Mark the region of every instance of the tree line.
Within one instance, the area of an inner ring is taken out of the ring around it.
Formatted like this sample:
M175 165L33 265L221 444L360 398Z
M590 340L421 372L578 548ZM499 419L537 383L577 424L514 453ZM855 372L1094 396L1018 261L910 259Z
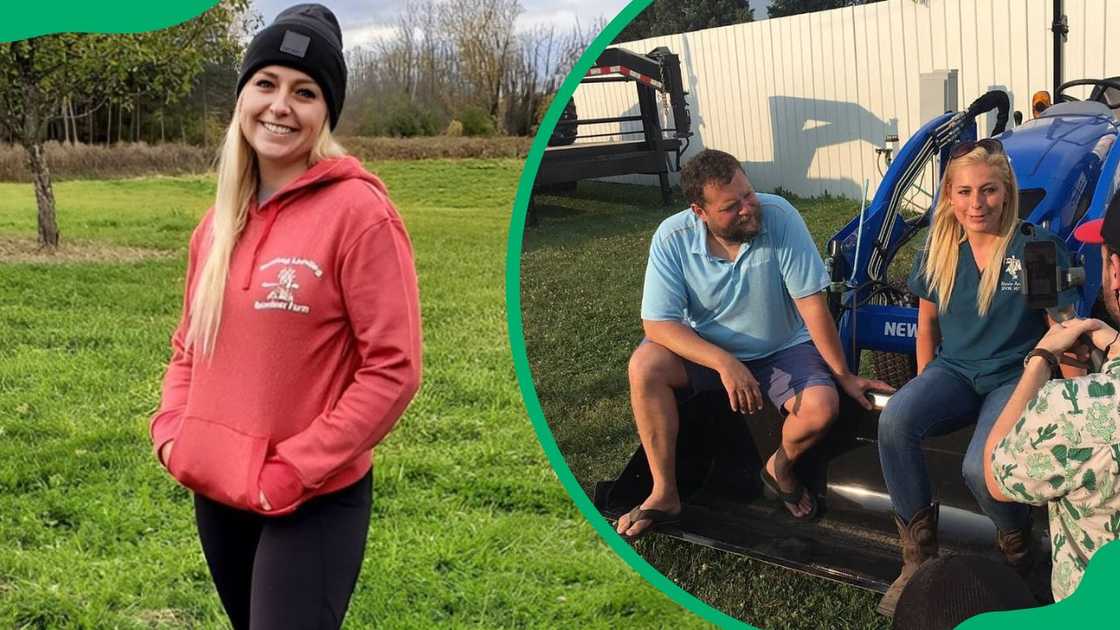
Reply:
M347 111L340 122L340 132L361 135L413 136L446 133L474 135L497 133L524 135L532 134L554 92L601 26L601 20L582 28L578 24L564 31L551 24L518 32L514 25L522 10L518 0L415 0L404 6L392 35L368 46L357 47L347 54L351 85L348 91Z
M224 0L197 18L164 30L135 34L58 34L0 44L0 140L24 147L34 183L38 209L38 239L41 247L56 248L59 242L53 191L44 146L47 141L101 143L174 141L216 147L232 114L236 81L244 46L264 22L248 0ZM406 136L446 133L469 135L532 133L550 97L600 24L560 32L551 26L518 33L514 22L522 10L518 0L415 0L403 10L392 35L371 45L348 50L348 103L340 123L340 133Z
M250 0L225 0L197 18L173 27L147 33L114 35L65 33L0 44L0 137L8 142L25 145L33 138L90 143L185 141L197 143L205 137L204 127L210 104L231 100L233 83L223 85L225 77L234 77L245 38L260 26L262 20L251 11ZM221 100L214 92L225 87ZM223 106L228 120L231 104Z
M338 132L348 135L414 136L446 133L526 135L532 133L551 95L602 23L560 31L553 25L517 32L514 22L522 11L518 0L417 0L405 6L390 37L346 50L349 73L347 104ZM231 114L242 47L265 23L248 0L226 0L196 19L165 31L132 35L54 35L0 45L0 88L38 82L48 102L39 111L45 140L93 144L178 142L206 146L218 144ZM8 108L12 115L0 119L0 141L22 145L24 120L15 120L23 110ZM17 96L5 88L0 105ZM49 76L40 76L42 67L55 65ZM31 71L20 74L19 68L30 63Z

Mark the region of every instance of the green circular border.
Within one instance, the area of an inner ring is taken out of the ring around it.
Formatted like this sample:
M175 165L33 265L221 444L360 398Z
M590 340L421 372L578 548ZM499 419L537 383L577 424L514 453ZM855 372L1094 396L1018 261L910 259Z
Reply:
M525 346L520 294L520 261L527 210L533 186L547 142L567 102L572 96L583 77L600 54L632 19L649 5L652 0L633 0L616 16L590 44L561 85L542 121L525 163L515 199L508 240L506 275L507 317L514 363L520 389L534 428L549 461L564 487L583 515L612 550L649 582L679 604L708 621L725 628L750 629L754 628L715 609L684 590L660 573L619 537L586 496L567 464L546 422L533 382Z

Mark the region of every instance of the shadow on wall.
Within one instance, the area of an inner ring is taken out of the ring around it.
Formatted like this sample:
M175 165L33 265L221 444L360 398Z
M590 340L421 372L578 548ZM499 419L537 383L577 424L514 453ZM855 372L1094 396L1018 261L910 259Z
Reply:
M814 176L812 172L814 160L822 165L822 171L836 171L845 166L841 164L843 156L832 156L829 161L818 159L817 154L826 147L855 142L858 151L865 151L864 164L873 166L876 155L871 147L882 146L885 136L897 132L897 119L885 121L863 107L854 103L796 97L774 96L768 99L770 111L772 145L771 154L778 157L778 161L753 162L749 158L743 161L745 170L760 189L771 190L779 187L809 196L826 193L856 199L862 195L862 182L852 177L828 177Z
M873 168L878 157L872 148L882 146L886 134L897 134L897 119L883 120L858 104L805 98L776 96L769 99L772 145L769 154L776 156L776 161L752 161L749 155L738 155L755 186L761 190L773 190L779 187L806 196L812 196L825 193L856 199L862 194L862 182L850 177L829 177L813 176L813 165L816 160L825 172L829 171L830 162L816 158L818 152L827 147L857 141L857 150L866 152L864 164ZM715 139L706 142L704 131L704 117L697 112L695 93L688 96L694 131L688 150L682 158L682 164L704 148L727 149L730 142L725 144ZM656 186L655 176L638 176L617 179ZM832 171L842 168L839 162L846 158L831 156ZM641 131L640 124L628 123L627 131ZM624 115L639 115L639 108L635 104ZM679 173L670 173L673 184L679 184ZM639 140L640 134L622 136L627 140Z
M850 177L833 177L814 175L814 162L818 163L818 170L825 173L846 168L850 155L832 156L828 159L818 158L818 152L830 146L856 142L856 150L867 152L861 157L865 166L874 169L875 160L879 159L872 148L883 146L885 135L897 133L898 119L883 120L858 104L853 103L795 97L776 96L768 98L773 145L768 153L777 159L768 161L752 161L750 155L738 155L753 184L760 190L769 191L780 187L808 197L825 193L856 199L862 194L862 182ZM704 148L729 149L732 142L723 143L706 135L705 117L697 106L698 95L695 88L687 97L692 118L692 135L688 150L682 157L682 164ZM656 185L656 176L637 175L607 180ZM641 132L641 123L624 123L622 131ZM636 103L620 115L637 116L640 112ZM640 132L620 136L625 141L641 140ZM679 185L679 173L670 173L672 184ZM689 79L695 85L696 78L690 75Z

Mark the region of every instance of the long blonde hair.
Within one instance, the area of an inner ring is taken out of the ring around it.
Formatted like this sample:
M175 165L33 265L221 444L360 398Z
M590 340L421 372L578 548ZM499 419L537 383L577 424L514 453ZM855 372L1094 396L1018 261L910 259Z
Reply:
M218 158L216 195L210 232L204 238L209 239L209 251L202 263L189 307L190 318L185 343L204 355L212 353L220 325L224 294L228 279L231 255L246 223L249 205L259 186L259 175L257 155L240 130L240 119L242 100L239 96ZM328 117L324 121L316 141L309 154L309 166L323 159L346 156L346 150L336 142L330 130Z
M953 178L959 169L978 164L985 164L993 169L1004 185L1005 197L999 227L999 237L982 274L977 293L977 311L980 316L986 316L993 299L1002 269L1003 259L1018 223L1019 207L1018 185L1006 155L1002 153L991 153L980 145L970 152L949 162L942 179L939 197L928 238L923 272L926 283L938 297L939 311L944 312L948 309L959 261L959 247L967 237L963 227L959 224L951 207L951 189Z

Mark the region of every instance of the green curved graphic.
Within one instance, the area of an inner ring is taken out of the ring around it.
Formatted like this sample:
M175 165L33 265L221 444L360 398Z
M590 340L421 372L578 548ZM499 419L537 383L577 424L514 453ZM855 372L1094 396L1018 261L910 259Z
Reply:
M1079 627L1097 628L1115 627L1119 624L1115 604L1116 586L1120 577L1120 543L1113 541L1100 549L1091 559L1080 584L1074 593L1063 601L1041 608L984 614L971 618L958 627L962 630L1025 630L1040 629L1050 630L1075 624Z
M563 457L545 419L533 382L526 351L521 310L520 281L520 258L523 242L523 232L533 185L549 138L567 102L578 87L580 79L589 69L598 56L633 18L650 4L651 0L633 0L617 15L591 43L560 87L542 121L526 161L515 198L507 254L506 289L507 311L511 345L519 385L536 433L553 468L569 495L603 540L644 578L676 602L708 621L723 627L746 629L754 628L715 609L683 590L649 564L618 536L584 493Z
M48 0L44 2L13 2L4 9L5 16L0 22L0 42L5 42L64 32L105 33L130 33L162 29L195 17L217 4L217 0L176 0L172 2L153 2L149 0L113 0L98 2L74 0Z

